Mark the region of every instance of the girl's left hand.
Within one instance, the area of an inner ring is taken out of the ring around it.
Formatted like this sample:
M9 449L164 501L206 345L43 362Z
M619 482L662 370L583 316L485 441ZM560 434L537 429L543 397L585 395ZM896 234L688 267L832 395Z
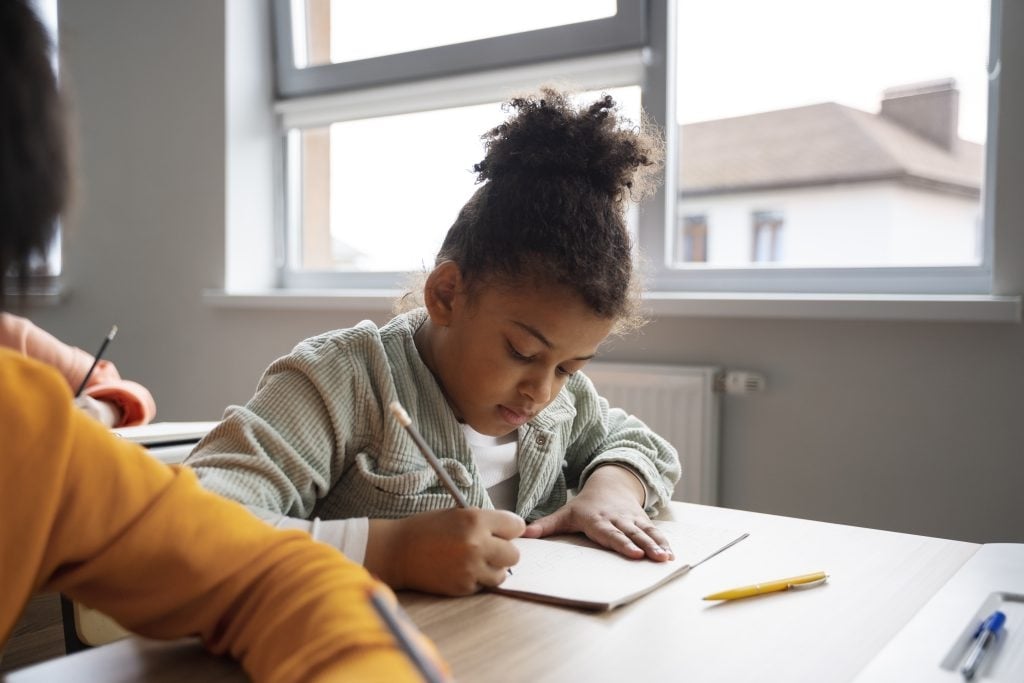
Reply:
M667 561L675 558L666 537L652 522L641 506L645 493L642 483L632 473L619 466L603 466L594 471L579 494L558 510L527 525L522 538L537 538L562 533L583 532L592 540L629 558L638 559L645 557L655 561Z

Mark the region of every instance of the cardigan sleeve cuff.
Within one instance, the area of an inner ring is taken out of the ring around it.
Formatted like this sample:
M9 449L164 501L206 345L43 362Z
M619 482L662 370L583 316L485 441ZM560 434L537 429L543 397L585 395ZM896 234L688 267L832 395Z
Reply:
M298 529L306 532L314 539L338 549L350 560L361 565L364 564L368 538L368 518L357 518L330 520L322 520L316 517L311 520L275 515L259 515L267 522L280 529Z

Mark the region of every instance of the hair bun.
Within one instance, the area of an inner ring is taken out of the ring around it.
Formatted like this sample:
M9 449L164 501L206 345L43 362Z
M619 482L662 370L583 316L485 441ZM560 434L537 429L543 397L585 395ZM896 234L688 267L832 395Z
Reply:
M606 93L587 107L576 107L568 95L547 86L537 94L513 98L502 107L509 115L507 120L483 135L486 151L485 158L474 167L480 181L530 183L563 181L589 184L597 191L618 198L629 194L634 200L645 194L647 179L659 166L661 153L658 136L636 136L632 123L619 117L617 103Z

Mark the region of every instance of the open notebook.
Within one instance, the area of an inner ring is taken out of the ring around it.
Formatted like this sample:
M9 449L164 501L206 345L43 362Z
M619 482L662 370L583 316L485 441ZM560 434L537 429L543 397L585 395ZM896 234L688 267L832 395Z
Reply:
M541 539L518 539L514 541L520 552L520 561L501 585L493 590L498 593L558 604L595 610L609 610L628 603L652 591L743 539L747 534L725 529L703 527L682 522L661 521L655 522L668 538L676 557L673 561L660 563L647 560L632 560L597 545L581 534L554 536Z
M117 435L128 440L147 446L156 446L171 445L189 442L196 443L206 435L218 423L214 421L204 421L202 422L157 422L138 426L117 428L112 430Z
M214 421L202 422L161 422L138 426L118 428L111 430L120 437L144 446L151 455L166 464L177 464L183 462L198 442L218 423Z

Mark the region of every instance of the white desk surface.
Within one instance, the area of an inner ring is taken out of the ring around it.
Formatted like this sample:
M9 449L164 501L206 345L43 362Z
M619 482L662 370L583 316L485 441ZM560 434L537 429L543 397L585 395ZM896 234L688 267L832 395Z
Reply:
M983 547L975 544L675 502L668 517L751 533L746 540L636 602L608 613L597 614L491 594L452 599L407 592L399 596L409 615L438 645L460 683L515 681L717 681L926 681L940 669L933 648L899 647L889 659L887 644L897 638L915 642L916 615L926 604L949 637L940 639L932 630L924 634L942 651L951 646L978 605L953 599L962 566ZM129 640L14 673L1 680L6 682L116 680L109 677L89 677L73 663L89 656L119 670L141 671L138 658L152 658L160 649L140 649L138 641ZM822 587L719 603L701 601L701 596L726 588L816 571L828 571L830 580ZM190 656L189 683L225 679L222 660L213 660L210 679L202 677ZM1024 563L1023 545L995 546L993 557ZM983 572L973 579L974 592L1004 589ZM32 671L48 667L45 678L32 677ZM169 680L152 676L117 680ZM949 604L939 598L949 593Z
M0 683L134 683L142 681L149 683L239 683L249 680L237 663L231 659L215 656L203 649L195 639L167 642L152 641L139 638L129 638L105 646L83 651L70 656L51 660L0 676Z
M1024 544L987 544L982 547L882 650L857 679L858 683L881 683L894 680L942 683L963 682L959 669L978 625L997 608L1006 614L1006 626L975 677L974 681L1024 682ZM918 667L918 662L932 662L938 665L928 668Z

